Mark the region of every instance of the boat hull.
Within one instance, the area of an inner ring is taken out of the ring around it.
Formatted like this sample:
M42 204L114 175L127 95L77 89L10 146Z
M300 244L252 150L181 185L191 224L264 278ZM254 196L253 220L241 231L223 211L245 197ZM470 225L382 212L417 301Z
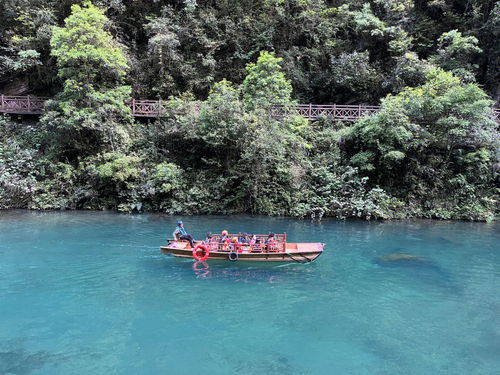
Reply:
M307 263L313 261L323 253L323 244L319 243L311 243L295 244L291 243L286 245L285 251L273 252L261 251L263 252L251 252L247 251L239 252L237 261L273 262L292 262ZM170 244L167 246L161 246L160 248L162 253L171 255L182 258L193 258L191 248L181 248ZM207 260L222 260L229 261L229 251L210 251L209 256Z

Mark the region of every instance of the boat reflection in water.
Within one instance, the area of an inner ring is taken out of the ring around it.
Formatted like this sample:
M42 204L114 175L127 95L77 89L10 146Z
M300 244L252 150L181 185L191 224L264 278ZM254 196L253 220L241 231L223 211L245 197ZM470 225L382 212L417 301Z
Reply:
M268 269L262 268L253 268L231 267L224 266L220 267L214 266L210 267L209 262L199 261L195 261L192 265L192 269L195 274L197 279L228 279L237 282L250 282L259 281L269 283L277 283L280 279L279 274L276 273L276 266Z

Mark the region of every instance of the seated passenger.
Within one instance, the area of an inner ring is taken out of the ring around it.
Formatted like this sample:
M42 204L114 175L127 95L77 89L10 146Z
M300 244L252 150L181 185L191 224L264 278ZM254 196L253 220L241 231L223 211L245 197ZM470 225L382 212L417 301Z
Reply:
M229 237L228 231L227 230L223 230L219 239L219 243L223 243L226 242L226 241Z
M248 244L249 240L248 239L248 234L246 233L240 233L239 236L238 240L240 244Z
M193 248L195 247L193 238L190 234L189 235L185 229L182 221L177 221L177 225L175 230L173 234L175 240L185 240L189 241L191 247Z
M255 236L256 237L255 244L253 246L253 250L251 251L255 251L259 252L262 251L262 247L260 238L258 238Z
M210 250L217 250L218 248L217 242L215 241L213 241L213 234L210 232L208 232L204 241L203 242L204 245Z
M241 243L238 242L238 237L233 237L232 239L231 237L231 242L229 245L229 251L237 251L238 253L242 253L243 251L243 249L241 247Z
M233 237L229 246L229 250L232 251L237 251L241 252L241 246L239 242L237 237Z
M208 232L206 235L206 237L204 241L203 242L204 245L209 245L211 241L213 236L211 232Z
M277 249L275 247L276 242L275 239L275 234L272 232L270 232L268 237L266 240L266 250L268 251Z
M230 240L229 235L227 230L223 230L219 239L219 248L224 251L228 250L228 246L230 242Z
M250 239L249 244L252 246L256 244L257 236L254 234L250 236Z

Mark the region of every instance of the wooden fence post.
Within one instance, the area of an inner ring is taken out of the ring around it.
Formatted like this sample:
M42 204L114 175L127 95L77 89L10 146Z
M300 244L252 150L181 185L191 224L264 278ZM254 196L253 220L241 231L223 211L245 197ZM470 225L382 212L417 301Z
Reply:
M162 115L162 102L161 97L158 102L158 117L161 117Z
M28 103L27 107L29 113L30 112L31 106L30 100L30 96L28 94L27 99L27 103Z

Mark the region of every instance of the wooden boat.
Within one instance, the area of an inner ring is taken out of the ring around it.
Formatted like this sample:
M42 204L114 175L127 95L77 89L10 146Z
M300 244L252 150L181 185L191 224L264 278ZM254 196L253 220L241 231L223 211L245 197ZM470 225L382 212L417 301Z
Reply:
M257 235L258 241L261 245L257 245L225 243L220 243L220 235L214 235L209 243L204 243L197 241L193 250L188 241L169 239L167 245L160 247L162 253L184 258L192 258L198 260L213 260L246 261L275 262L291 262L308 263L313 261L321 255L325 245L321 243L288 243L286 240L286 233L282 234L276 234L274 243L268 245L264 245L268 236L266 235ZM239 236L230 234L230 238ZM208 251L204 252L202 247ZM194 251L196 248L196 255Z

